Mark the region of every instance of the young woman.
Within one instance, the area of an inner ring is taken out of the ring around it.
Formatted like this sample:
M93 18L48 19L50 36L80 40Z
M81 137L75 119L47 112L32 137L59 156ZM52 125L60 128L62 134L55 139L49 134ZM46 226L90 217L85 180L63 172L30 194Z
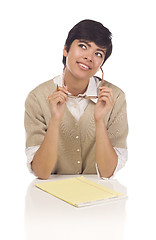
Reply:
M26 100L25 107L26 150L29 169L39 178L44 179L48 179L51 174L97 174L103 178L109 178L125 165L127 158L127 148L126 141L128 130L125 95L121 89L103 79L102 73L102 80L94 75L101 69L103 74L102 66L107 59L111 54L112 50L111 32L100 23L92 20L83 20L74 26L69 33L63 51L63 61L64 67L63 74L40 85L30 92Z

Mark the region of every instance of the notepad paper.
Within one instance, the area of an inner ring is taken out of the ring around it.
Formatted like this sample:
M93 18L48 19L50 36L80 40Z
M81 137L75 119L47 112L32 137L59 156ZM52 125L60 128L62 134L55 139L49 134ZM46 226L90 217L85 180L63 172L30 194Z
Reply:
M100 184L98 184L82 176L80 177L76 177L63 180L50 181L37 184L35 186L64 201L74 206L79 207L86 206L99 203L105 201L111 200L115 198L117 199L123 196L124 194L117 192L106 187Z

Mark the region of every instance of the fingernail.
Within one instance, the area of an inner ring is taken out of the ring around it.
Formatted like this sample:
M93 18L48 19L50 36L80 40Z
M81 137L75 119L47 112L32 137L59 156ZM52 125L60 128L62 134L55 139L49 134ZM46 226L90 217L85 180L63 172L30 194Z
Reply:
M57 83L57 91L59 91L59 88Z

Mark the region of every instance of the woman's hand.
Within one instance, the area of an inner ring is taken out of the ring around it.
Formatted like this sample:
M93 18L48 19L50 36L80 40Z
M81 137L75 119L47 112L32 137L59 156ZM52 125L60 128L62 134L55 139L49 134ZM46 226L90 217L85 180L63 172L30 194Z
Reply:
M63 116L65 108L65 103L66 103L68 99L67 95L68 91L67 92L67 88L66 86L64 87L60 87L58 88L48 97L50 106L51 113L51 117L52 119L57 121L60 122Z
M97 104L96 104L94 112L94 117L96 122L100 120L106 119L105 118L106 116L109 111L110 111L114 104L114 99L112 91L112 89L107 87L100 87L99 90L100 90L99 92Z

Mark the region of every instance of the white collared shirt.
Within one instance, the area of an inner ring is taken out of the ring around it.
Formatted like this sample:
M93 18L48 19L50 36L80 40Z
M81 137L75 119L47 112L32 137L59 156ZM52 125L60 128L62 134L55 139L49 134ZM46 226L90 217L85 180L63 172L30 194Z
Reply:
M69 110L76 120L78 121L84 112L90 100L82 98L68 98L68 100L66 103L67 106ZM123 148L118 148L114 147L114 149L118 157L118 162L115 170L112 177L111 178L115 175L117 171L124 167L126 163L128 158L128 154L127 149ZM97 89L99 85L102 82L97 78L91 77L89 82L88 87L85 93L79 95L96 96L97 96ZM41 146L32 146L34 147L29 147L25 150L27 158L27 164L28 168L32 173L31 164L31 163L36 152L39 148ZM58 76L54 79L54 83L59 86L62 86L62 76ZM101 178L98 169L97 165L96 163L97 176ZM95 104L97 101L97 99L91 99L91 102L92 100ZM109 179L107 178L103 178L102 176L102 179Z

